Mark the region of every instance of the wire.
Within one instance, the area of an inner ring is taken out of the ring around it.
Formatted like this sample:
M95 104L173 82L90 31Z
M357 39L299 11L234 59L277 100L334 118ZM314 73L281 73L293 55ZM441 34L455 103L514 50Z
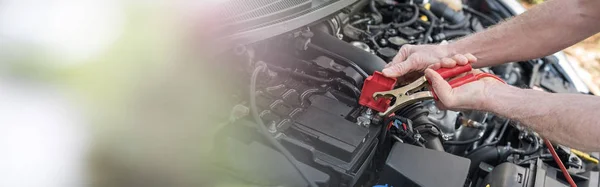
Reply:
M542 159L543 158L552 158L552 155L548 154L541 154L543 155L535 156L534 156L521 160L515 164L519 165L523 164L529 161L538 159L538 158Z
M552 144L548 139L544 139L544 141L549 150L553 157L555 161L561 170L564 176L570 185L572 187L577 187L577 186L570 175L562 161L560 159Z
M309 186L313 187L317 187L316 183L311 182L307 176L307 174L302 171L298 166L300 164L291 154L286 148L273 137L269 133L265 125L261 119L258 113L258 108L256 102L256 85L258 74L266 70L267 66L264 62L257 62L257 66L254 70L251 77L250 94L250 102L251 112L258 126L259 131L276 149L282 153L284 157L288 160L299 173Z

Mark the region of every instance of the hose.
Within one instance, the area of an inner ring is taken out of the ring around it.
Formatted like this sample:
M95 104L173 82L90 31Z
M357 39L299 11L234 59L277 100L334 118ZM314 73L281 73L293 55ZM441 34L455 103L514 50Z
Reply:
M366 79L369 75L355 63L348 59L342 56L329 51L316 45L312 43L308 43L308 47L312 48L327 55L329 55L339 59L342 61L343 61L348 65L357 71L362 77Z
M507 155L513 154L524 155L530 155L536 153L540 148L539 142L537 138L537 137L534 136L534 141L532 142L533 144L531 148L527 150L519 149L517 149L513 148L508 150Z
M370 2L370 6L369 7L371 11L375 14L374 21L375 19L375 24L377 24L381 23L381 22L383 18L382 14L377 9L375 0L371 0Z
M439 41L446 39L448 39L465 36L470 34L472 33L471 31L463 30L449 30L451 31L442 32L438 34L433 37L434 40Z
M356 25L366 22L367 22L371 19L367 18L361 18L363 19L359 19L349 24L352 25L354 25L352 26Z
M412 17L408 20L404 22L399 23L395 23L391 24L396 28L403 27L410 25L414 23L418 20L419 16L419 7L416 5L412 5L412 6L414 9L414 13Z
M344 65L350 66L358 72L364 77L362 78L367 78L368 74L371 74L376 71L380 71L384 68L387 63L382 59L376 55L365 51L356 47L345 41L340 40L336 37L327 34L320 31L313 31L313 37L311 37L311 41L308 46L312 48L311 50L324 53L325 56L328 56L338 61L343 61Z
M272 136L269 133L265 125L260 117L258 113L258 108L256 102L256 86L257 78L259 74L267 69L266 63L262 62L257 62L256 67L253 72L251 77L250 92L250 102L251 112L257 124L259 131L277 150L283 154L283 155L292 165L299 173L304 180L306 181L309 186L313 187L317 187L317 184L309 180L308 175L299 168L299 161L295 159L289 151L279 142Z
M452 29L459 29L463 28L467 26L469 22L471 17L470 14L467 14L464 19L460 22L453 25L446 24L440 25L443 27L441 28Z
M465 157L469 157L471 155L484 147L494 145L496 145L500 140L503 136L509 124L510 120L508 118L505 123L503 125L502 129L497 137L495 141L489 143L483 144L480 146L474 149L468 153Z

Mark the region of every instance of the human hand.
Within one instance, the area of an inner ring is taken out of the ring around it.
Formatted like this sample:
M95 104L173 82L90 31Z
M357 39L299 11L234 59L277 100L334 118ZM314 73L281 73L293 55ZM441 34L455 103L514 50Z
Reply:
M492 98L493 90L497 90L495 88L507 86L505 84L493 78L483 78L476 81L465 84L456 88L452 88L447 81L432 69L425 69L425 77L431 82L431 86L438 98L437 104L440 109L449 110L485 110L486 108L485 104ZM474 70L470 73L477 74L482 73L480 70Z
M478 60L471 54L453 54L447 45L404 45L399 52L394 58L392 62L385 66L382 72L386 77L397 77L404 76L412 72L421 72L429 67L436 69L441 67L448 68L458 65L463 65L476 62Z

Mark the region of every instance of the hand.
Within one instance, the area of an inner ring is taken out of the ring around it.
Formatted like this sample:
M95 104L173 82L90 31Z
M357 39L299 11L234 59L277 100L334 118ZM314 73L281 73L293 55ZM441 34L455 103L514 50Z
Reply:
M442 67L446 68L453 67L457 65L464 65L468 63L473 63L478 60L471 54L460 55L460 54L453 55L450 49L449 51L448 45L420 45L416 46L412 45L404 45L399 52L394 58L392 62L388 64L382 72L386 77L398 77L403 76L411 72L421 72L429 67L436 69Z
M431 69L425 69L425 77L431 82L431 86L435 92L439 100L437 104L440 109L449 110L485 110L486 108L485 104L493 98L489 95L493 93L494 88L503 87L507 85L493 78L485 78L454 88L451 87L448 82L441 77L437 72ZM482 72L478 70L473 70L472 74L478 74Z

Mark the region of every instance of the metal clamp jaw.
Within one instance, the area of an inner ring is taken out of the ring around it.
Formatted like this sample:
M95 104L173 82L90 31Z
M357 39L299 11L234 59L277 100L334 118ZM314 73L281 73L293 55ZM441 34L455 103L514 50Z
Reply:
M384 112L378 114L382 116L387 116L404 107L408 105L416 102L435 98L431 91L421 91L427 84L427 79L424 77L420 77L420 78L405 86L395 89L389 91L375 92L372 97L377 100L377 99L382 98L389 98L387 99L395 98L395 102Z

